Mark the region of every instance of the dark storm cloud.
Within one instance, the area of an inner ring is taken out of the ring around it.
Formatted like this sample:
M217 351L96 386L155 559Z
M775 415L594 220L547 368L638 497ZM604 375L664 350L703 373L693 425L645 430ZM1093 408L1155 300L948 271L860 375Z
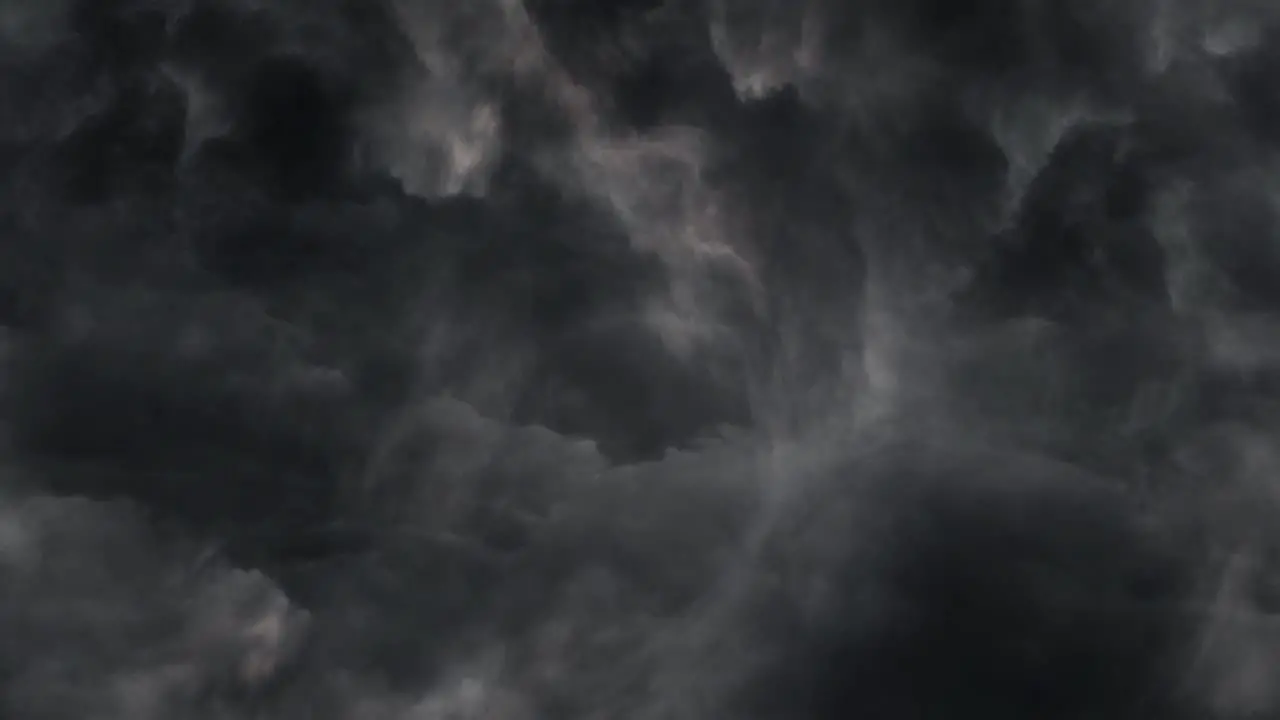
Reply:
M14 717L621 718L812 717L1265 718L1277 710L1275 407L1275 12L1261 2L870 2L285 1L0 3L0 350L5 458L0 489L0 675L5 713Z

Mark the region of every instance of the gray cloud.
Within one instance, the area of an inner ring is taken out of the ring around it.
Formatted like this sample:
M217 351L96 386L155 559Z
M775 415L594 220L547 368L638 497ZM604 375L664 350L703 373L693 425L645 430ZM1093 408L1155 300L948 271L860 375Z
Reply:
M193 2L0 5L0 154L11 170L0 184L0 448L0 704L16 718L806 718L847 717L1250 718L1275 712L1275 405L1274 98L1275 12L1257 3L872 2L624 2Z

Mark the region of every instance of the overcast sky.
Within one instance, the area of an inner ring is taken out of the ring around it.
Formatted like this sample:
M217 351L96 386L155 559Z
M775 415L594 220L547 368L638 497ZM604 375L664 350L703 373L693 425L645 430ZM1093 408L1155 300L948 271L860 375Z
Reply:
M305 0L2 0L0 21L0 715L17 719L560 720L1114 720L1271 718L1280 712L1280 446L1280 10L1250 0Z

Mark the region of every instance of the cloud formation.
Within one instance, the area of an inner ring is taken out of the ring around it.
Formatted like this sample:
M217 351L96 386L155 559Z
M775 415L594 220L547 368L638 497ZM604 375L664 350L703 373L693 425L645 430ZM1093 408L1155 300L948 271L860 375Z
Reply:
M0 636L0 708L14 718L698 718L1259 718L1279 711L1276 563L1276 278L1276 12L1257 2L868 1L492 0L69 1L0 5L0 354Z

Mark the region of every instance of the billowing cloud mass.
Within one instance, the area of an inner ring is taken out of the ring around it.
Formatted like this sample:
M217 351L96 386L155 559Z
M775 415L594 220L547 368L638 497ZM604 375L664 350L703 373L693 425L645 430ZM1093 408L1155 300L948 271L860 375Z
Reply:
M1249 0L858 0L181 0L1 1L0 20L0 716L17 719L618 720L1024 720L1240 720L1280 717L1280 83L1280 10Z

